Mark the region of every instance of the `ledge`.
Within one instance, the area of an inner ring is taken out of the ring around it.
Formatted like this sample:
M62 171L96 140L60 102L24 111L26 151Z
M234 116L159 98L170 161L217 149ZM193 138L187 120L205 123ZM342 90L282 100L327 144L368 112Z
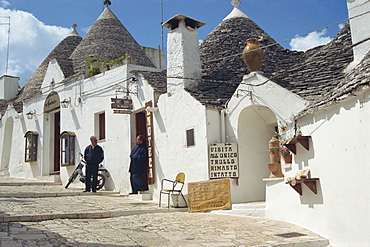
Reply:
M316 181L320 180L318 179L320 178L309 178L305 179L295 180L288 182L285 183L288 184L298 193L302 196L302 185L300 184L304 183L314 194L317 194L317 188Z
M286 141L282 144L290 150L290 151L296 155L296 143L300 143L306 150L309 150L309 138L310 140L311 136L297 136L293 138L292 138L287 141Z
M266 182L275 182L284 181L284 177L280 177L282 178L264 178L263 181Z

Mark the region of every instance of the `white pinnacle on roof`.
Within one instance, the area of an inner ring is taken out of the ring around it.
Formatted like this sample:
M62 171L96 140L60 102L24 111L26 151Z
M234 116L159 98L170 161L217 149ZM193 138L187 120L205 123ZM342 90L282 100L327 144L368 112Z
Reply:
M239 4L240 6L241 2L240 0L233 0L230 4L234 6L234 8L229 15L224 18L223 21L225 21L225 20L238 17L249 18L248 16L239 9Z

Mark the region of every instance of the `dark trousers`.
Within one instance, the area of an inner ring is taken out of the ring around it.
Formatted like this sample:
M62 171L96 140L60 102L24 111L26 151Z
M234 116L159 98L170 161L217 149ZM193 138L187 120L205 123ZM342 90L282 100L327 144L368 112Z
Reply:
M92 191L95 192L97 187L98 167L98 164L88 164L86 167L86 176L85 183L87 192L88 191L90 191L90 187ZM91 183L92 180L92 185Z
M132 190L133 193L137 193L139 190L143 190L147 187L141 179L140 176L140 174L132 174L131 172L130 179Z

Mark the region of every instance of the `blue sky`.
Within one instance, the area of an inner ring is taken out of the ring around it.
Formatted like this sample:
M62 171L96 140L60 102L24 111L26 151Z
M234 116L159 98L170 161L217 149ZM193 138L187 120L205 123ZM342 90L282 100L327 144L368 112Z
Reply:
M71 25L77 22L77 30L83 37L93 24L100 14L104 7L103 0L0 0L0 25L0 48L0 75L5 74L7 38L8 25L3 25L9 20L3 16L11 16L10 48L8 74L21 77L20 84L22 86L52 49L71 31ZM348 18L346 0L243 0L239 8L278 42L321 28ZM140 45L157 48L161 43L161 27L160 0L111 0L111 9L135 38ZM180 13L208 23L199 30L199 39L203 40L232 10L231 0L163 0L163 17L164 21ZM334 37L342 25L336 25L330 28L281 44L288 49L305 50L327 42ZM166 29L164 35L166 39Z

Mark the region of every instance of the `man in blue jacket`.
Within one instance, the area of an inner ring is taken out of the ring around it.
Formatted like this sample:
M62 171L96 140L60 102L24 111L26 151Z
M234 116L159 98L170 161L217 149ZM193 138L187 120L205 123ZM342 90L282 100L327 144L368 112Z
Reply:
M86 163L86 175L85 184L86 186L84 191L82 192L90 192L90 187L92 190L92 192L96 192L97 185L97 181L99 165L103 160L104 158L104 153L103 148L96 144L98 143L97 138L96 136L92 136L90 137L91 145L87 146L84 152L84 156ZM92 178L92 185L91 182L91 176Z
M137 144L132 151L130 155L131 160L130 165L129 172L131 173L130 176L130 180L132 189L132 193L129 194L138 194L138 190L139 191L145 190L147 186L143 182L140 177L143 173L144 174L148 158L148 155L146 141L145 137L143 135L139 135L136 139L136 144Z

